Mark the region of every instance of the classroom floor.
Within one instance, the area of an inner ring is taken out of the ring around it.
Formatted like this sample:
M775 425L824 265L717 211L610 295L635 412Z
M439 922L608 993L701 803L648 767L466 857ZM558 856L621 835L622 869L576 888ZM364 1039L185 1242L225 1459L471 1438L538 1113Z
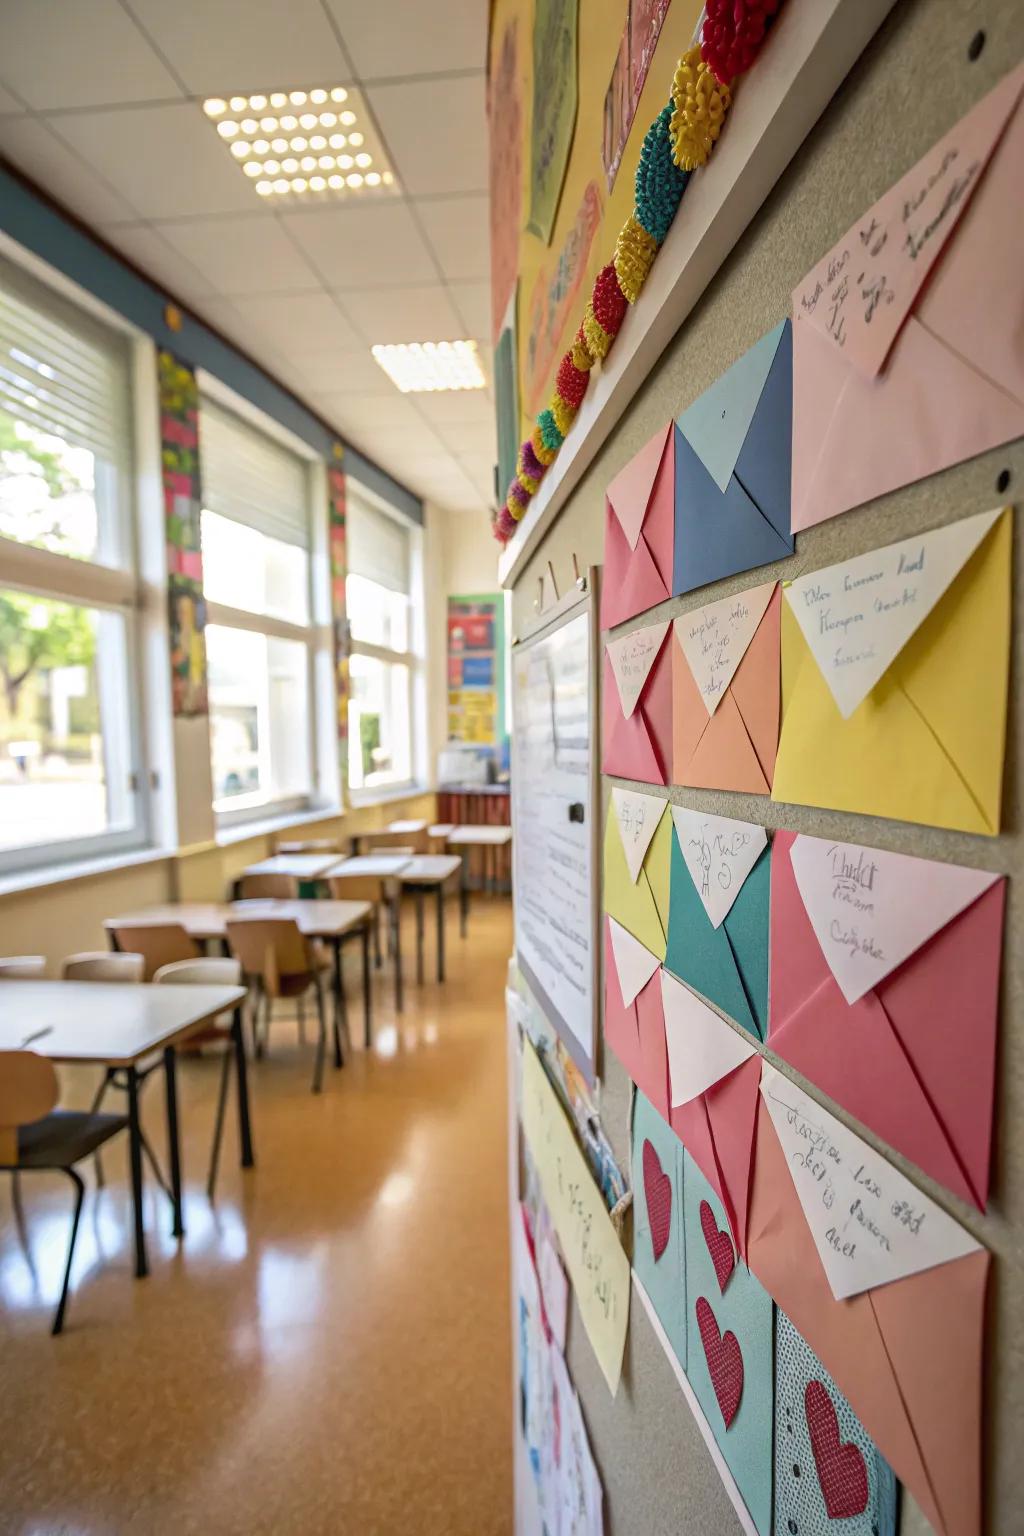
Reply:
M48 1331L67 1239L70 1185L36 1175L24 1181L33 1272L17 1239L6 1176L0 1184L0 1524L3 1536L209 1536L406 1536L501 1536L512 1529L510 1342L508 1299L504 980L511 939L511 906L506 900L477 898L466 942L458 938L454 903L448 916L449 980L409 988L397 1030L387 971L377 985L376 1048L327 1077L321 1099L309 1094L312 1046L300 1050L291 1018L275 1026L269 1057L252 1069L257 1168L241 1176L233 1111L229 1111L216 1207L206 1201L205 1183L218 1063L185 1058L179 1071L187 1197L185 1239L180 1252L169 1234L170 1208L148 1188L151 1277L132 1279L125 1147L116 1143L104 1157L108 1185L85 1205L65 1335L54 1341ZM162 1084L148 1087L147 1125L159 1153L164 1147ZM65 1078L72 1102L87 1102L97 1074L80 1071ZM362 1013L353 1001L352 1029L361 1035ZM411 911L404 943L411 977Z

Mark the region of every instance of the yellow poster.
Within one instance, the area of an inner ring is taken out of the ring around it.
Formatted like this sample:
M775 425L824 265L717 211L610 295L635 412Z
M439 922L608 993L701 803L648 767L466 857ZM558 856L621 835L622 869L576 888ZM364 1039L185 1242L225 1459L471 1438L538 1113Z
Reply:
M524 1136L560 1242L585 1327L611 1392L617 1392L629 1318L630 1266L603 1199L565 1113L531 1043L524 1036L522 1059L522 1093L521 1116Z

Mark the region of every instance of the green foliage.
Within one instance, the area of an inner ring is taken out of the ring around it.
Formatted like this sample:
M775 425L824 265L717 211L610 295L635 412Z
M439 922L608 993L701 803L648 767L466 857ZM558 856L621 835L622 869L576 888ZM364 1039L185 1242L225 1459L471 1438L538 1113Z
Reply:
M0 680L3 684L9 715L13 718L17 711L21 689L36 671L55 667L90 664L95 654L95 636L86 611L70 605L15 591L0 592Z
M381 742L380 719L379 714L361 713L360 718L360 743L364 778L375 770L374 754L379 748Z

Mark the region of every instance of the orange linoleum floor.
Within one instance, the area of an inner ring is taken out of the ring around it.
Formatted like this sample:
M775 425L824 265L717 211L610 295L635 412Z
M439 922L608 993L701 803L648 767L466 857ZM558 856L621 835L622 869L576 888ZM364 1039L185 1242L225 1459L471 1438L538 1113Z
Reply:
M179 1069L188 1233L180 1246L170 1236L170 1209L149 1178L146 1197L151 1275L139 1283L132 1276L126 1144L117 1143L105 1153L106 1187L97 1194L91 1166L65 1334L54 1341L48 1331L69 1229L70 1185L49 1175L23 1179L30 1256L17 1240L7 1176L0 1177L0 1528L2 1536L500 1536L512 1530L510 1339L507 1239L504 977L512 940L509 902L476 898L467 940L459 940L454 903L448 912L448 982L413 985L411 912L406 914L406 1007L397 1024L388 969L377 975L375 1049L353 1054L340 1074L328 1068L321 1098L309 1094L313 1045L300 1048L290 1013L274 1023L269 1056L251 1069L257 1167L243 1176L238 1166L236 1125L230 1100L217 1200L211 1208L204 1191L219 1063L213 1058L183 1059ZM157 1077L144 1093L146 1128L159 1153L165 1146L162 1083ZM87 1104L98 1074L62 1069L66 1103ZM361 1041L358 973L350 981L352 1031ZM432 932L428 932L427 971L432 974Z

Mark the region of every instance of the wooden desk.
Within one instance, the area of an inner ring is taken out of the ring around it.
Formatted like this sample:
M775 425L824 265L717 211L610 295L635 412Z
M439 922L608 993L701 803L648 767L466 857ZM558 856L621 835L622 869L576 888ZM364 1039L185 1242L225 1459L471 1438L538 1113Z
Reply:
M396 1011L403 1012L404 999L401 948L400 889L395 880L416 856L379 853L365 855L354 855L338 862L328 873L328 877L349 878L364 880L380 880L387 911L390 935L391 952L394 958L395 972L395 997Z
M512 845L512 828L506 825L458 825L447 836L447 846L456 848L482 847L487 850ZM465 936L469 905L469 860L464 856L460 890L460 932ZM492 882L487 873L487 856L485 852L484 888L488 888ZM498 884L496 875L493 884Z
M417 938L417 981L422 983L424 972L423 950L424 946L424 902L426 890L433 888L436 894L437 981L445 980L445 929L444 884L457 872L461 870L463 861L459 855L421 855L411 859L398 878L403 887L408 886L414 888L416 899Z
M354 856L338 861L326 872L328 876L379 878L384 879L398 876L416 855L405 854L397 855L382 852Z
M148 1273L143 1216L141 1127L139 1110L140 1062L160 1050L163 1054L174 1236L183 1236L180 1147L176 1087L176 1048L210 1020L227 1011L233 1012L232 1033L236 1066L242 1166L252 1167L253 1159L241 1007L246 989L232 986L162 985L62 981L48 982L0 981L0 1050L30 1049L58 1063L91 1063L123 1072L127 1085L136 1272L141 1279Z
M344 857L335 850L331 852L284 854L275 854L245 868L233 884L233 894L237 897L240 892L242 881L249 876L272 874L288 876L300 882L319 880Z
M387 832L402 835L413 835L421 833L427 829L428 823L426 819L399 819L390 823L386 829Z

